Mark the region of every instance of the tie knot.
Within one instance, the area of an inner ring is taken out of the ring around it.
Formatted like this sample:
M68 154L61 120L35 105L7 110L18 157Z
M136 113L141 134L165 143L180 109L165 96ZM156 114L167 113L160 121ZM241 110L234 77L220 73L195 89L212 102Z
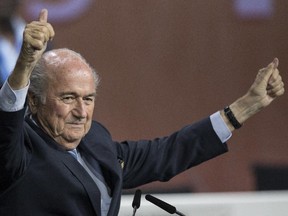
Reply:
M68 151L77 161L78 159L78 153L76 149L75 149Z

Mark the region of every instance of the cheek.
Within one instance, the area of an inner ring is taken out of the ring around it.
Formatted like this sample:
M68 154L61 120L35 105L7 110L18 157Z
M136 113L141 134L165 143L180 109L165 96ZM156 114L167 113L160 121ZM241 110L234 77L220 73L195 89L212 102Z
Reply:
M54 127L63 127L65 120L69 115L69 109L65 108L67 107L60 106L62 107L55 105L57 104L52 105L47 104L43 106L39 113L42 117L43 118L45 118L47 122L49 122L50 125L54 125Z
M87 121L85 125L85 132L87 133L88 132L90 128L92 123L92 119L91 119L87 120Z
M48 116L46 117L53 118L64 118L66 116L66 112L65 109L62 108L57 106L47 106L45 109L46 114L50 116Z
M89 119L92 119L94 111L94 106L90 106L92 107L89 107L87 111Z
M93 117L94 110L94 106L88 109L87 110L87 121L85 125L85 132L86 134L89 130L91 126Z

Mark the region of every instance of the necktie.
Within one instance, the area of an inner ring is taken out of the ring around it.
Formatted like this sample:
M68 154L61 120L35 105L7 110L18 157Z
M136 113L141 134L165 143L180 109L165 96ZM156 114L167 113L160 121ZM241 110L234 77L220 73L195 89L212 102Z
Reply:
M98 162L93 160L93 164L91 164L83 157L81 155L76 149L68 151L83 167L88 173L96 184L101 194L101 212L102 216L107 215L110 206L111 200L111 192L110 188L106 185L101 169L98 163L96 163Z

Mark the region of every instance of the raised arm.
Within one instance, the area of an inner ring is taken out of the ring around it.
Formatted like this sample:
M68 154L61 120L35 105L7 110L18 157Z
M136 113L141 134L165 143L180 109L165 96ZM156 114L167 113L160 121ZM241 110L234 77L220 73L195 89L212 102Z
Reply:
M40 13L38 21L34 21L26 25L23 35L23 42L21 50L15 67L8 80L10 87L15 90L23 88L29 83L31 73L35 66L37 62L41 57L47 46L47 42L53 38L55 33L52 26L47 21L48 15L48 11L44 8Z

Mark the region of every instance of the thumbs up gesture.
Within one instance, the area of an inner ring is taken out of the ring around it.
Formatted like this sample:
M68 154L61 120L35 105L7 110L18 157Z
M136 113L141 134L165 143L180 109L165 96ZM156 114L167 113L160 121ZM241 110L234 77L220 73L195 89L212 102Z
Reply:
M46 49L47 45L47 42L53 38L55 34L52 25L47 22L48 16L48 12L45 8L40 12L38 21L34 21L26 25L23 35L23 42L21 50L15 67L13 71L8 80L9 83L12 89L19 89L24 87L28 84L30 76L38 60L39 60Z
M282 80L282 78L278 69L279 61L276 57L267 67L260 70L259 71L255 80L248 93L253 96L257 96L259 101L261 102L263 107L265 107L269 105L273 100L280 96L284 94L284 84Z
M246 94L238 99L229 106L238 122L242 124L248 119L260 111L264 108L271 104L272 101L284 94L285 90L284 87L284 83L278 69L279 61L276 57L268 66L259 70L257 75L252 85ZM234 129L227 117L222 110L222 116L227 125L232 132Z

